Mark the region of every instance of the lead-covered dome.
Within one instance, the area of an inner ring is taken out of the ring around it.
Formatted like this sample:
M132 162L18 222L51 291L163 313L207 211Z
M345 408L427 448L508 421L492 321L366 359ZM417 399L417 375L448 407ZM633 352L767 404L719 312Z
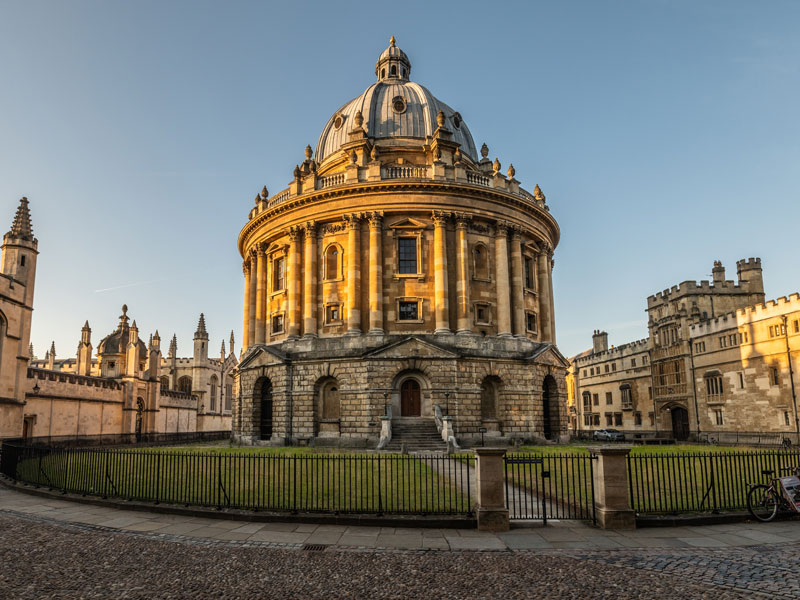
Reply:
M407 55L397 47L393 36L389 47L380 56L376 65L377 82L365 90L361 95L347 103L332 115L322 132L316 148L316 162L320 163L335 155L342 146L349 141L349 132L358 127L356 114L360 113L367 136L375 141L386 140L388 145L401 145L403 141L423 143L437 130L437 114L441 111L445 117L444 127L453 132L453 141L460 144L462 153L477 162L477 152L470 132L459 113L437 98L426 88L409 80L411 65Z

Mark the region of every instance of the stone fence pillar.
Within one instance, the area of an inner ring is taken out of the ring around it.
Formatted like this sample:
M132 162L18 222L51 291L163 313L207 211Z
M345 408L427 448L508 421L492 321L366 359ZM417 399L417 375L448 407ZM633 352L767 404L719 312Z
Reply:
M507 531L509 527L509 511L505 504L505 491L504 457L507 451L502 448L478 448L474 450L477 457L476 472L476 483L478 503L477 518L479 530L498 531Z
M635 513L630 507L627 462L627 457L630 452L630 448L611 447L596 447L589 450L597 459L593 472L594 478L594 499L598 524L602 529L635 529Z

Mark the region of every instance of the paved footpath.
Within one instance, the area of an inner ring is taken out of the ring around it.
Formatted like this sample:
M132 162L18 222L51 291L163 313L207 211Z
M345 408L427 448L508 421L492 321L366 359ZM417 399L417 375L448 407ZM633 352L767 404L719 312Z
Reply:
M543 594L559 598L693 598L800 597L800 521L671 528L651 528L622 532L603 531L580 523L563 522L517 529L501 534L464 530L361 527L288 523L261 523L138 512L33 496L0 487L0 598L196 598L215 597L346 598L357 597L392 598L525 598ZM322 545L324 551L309 551L308 544Z

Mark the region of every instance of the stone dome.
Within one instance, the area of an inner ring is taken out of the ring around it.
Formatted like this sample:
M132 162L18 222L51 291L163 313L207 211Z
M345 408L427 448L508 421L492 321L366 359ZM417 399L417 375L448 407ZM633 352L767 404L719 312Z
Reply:
M321 134L316 148L315 159L320 164L337 154L341 147L349 141L349 132L358 127L356 115L360 112L367 137L386 145L421 144L431 137L437 128L437 114L441 111L445 117L444 127L453 133L453 141L459 144L462 154L477 162L477 152L471 133L459 113L437 98L426 88L409 80L411 65L407 55L396 46L392 37L391 44L380 56L376 65L377 82L369 87L359 96L342 106L330 117Z
M101 340L97 350L98 355L115 355L124 354L130 341L130 328L128 324L127 309L127 305L122 306L123 313L120 317L120 321L116 330ZM140 356L146 356L147 350L146 344L140 339L138 342L140 352Z

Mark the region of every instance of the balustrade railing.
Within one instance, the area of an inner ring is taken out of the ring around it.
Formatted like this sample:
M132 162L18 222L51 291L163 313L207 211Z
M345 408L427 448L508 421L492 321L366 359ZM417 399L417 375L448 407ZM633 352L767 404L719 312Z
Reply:
M284 202L289 199L290 195L290 191L291 190L287 189L272 197L268 203L268 207L270 208L276 205Z
M317 189L325 189L325 188L345 184L345 173L337 173L331 175L325 176L318 179L317 184Z
M473 184L485 186L489 186L489 178L485 176L475 172L467 171L466 174L467 182Z
M383 179L427 178L427 167L417 166L388 166L383 168Z

